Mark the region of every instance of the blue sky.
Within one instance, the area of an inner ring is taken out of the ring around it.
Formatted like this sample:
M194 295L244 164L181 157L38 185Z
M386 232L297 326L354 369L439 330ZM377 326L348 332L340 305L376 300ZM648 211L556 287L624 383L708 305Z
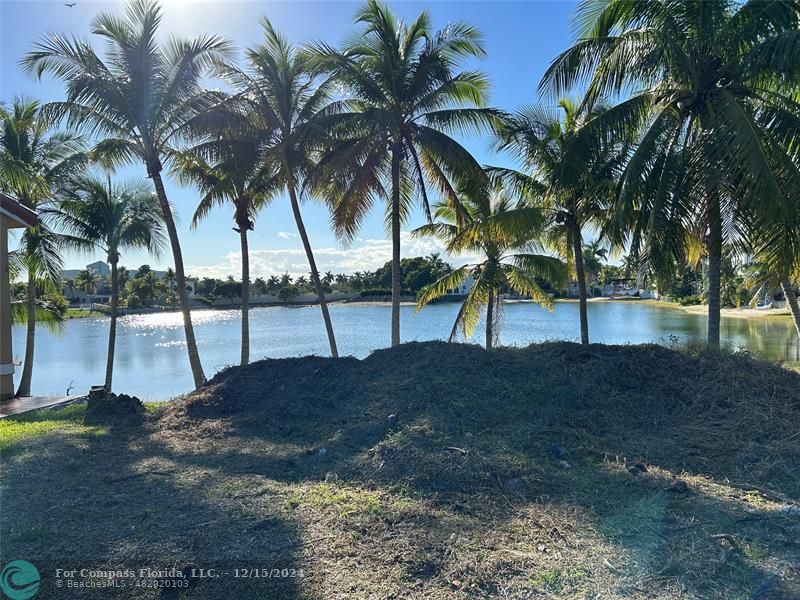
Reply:
M571 43L570 22L576 1L530 1L507 2L395 1L390 4L400 16L410 20L425 8L430 12L437 29L454 20L465 20L478 27L484 35L488 58L469 66L483 69L492 81L491 105L509 110L537 100L537 85L550 60ZM191 36L212 31L229 39L242 49L259 41L260 34L259 19L265 15L296 44L317 39L337 43L356 30L352 20L360 2L262 1L218 0L214 2L196 2L189 0L165 0L162 33ZM124 1L77 1L76 7L65 7L64 1L0 0L0 100L7 102L18 94L46 101L59 99L64 92L61 83L50 79L38 80L18 69L18 59L47 32L67 32L92 40L89 32L92 19L99 11L123 11ZM168 180L168 194L175 205L187 274L220 277L239 273L238 237L232 230L231 210L218 208L194 230L188 225L198 197L197 191ZM303 207L305 221L321 271L345 272L374 269L390 258L390 246L384 229L382 207L377 207L354 242L345 248L330 231L327 208L309 201ZM279 198L260 214L250 240L252 278L283 272L306 273L308 269L286 198ZM439 250L437 241L411 239L406 233L424 221L419 212L404 227L404 256L415 256ZM509 164L508 159L491 154L488 139L472 138L462 140L482 163ZM133 268L145 262L155 267L167 267L172 259L167 251L158 258L134 252L123 256L121 262ZM66 255L65 268L79 268L101 256ZM138 165L124 171L125 176L144 177L144 169Z

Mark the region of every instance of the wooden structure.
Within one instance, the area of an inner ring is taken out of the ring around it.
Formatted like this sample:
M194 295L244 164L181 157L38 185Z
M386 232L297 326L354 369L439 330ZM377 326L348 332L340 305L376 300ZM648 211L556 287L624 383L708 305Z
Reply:
M14 369L12 349L11 304L8 245L8 229L31 227L37 224L37 217L35 212L17 200L0 192L0 401L7 400L13 397L13 377Z

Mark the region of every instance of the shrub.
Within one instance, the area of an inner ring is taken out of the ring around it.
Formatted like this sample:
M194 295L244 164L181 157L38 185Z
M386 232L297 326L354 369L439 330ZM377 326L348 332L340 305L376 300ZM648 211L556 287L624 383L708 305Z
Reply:
M688 295L690 296L685 296L677 299L678 303L682 306L700 305L702 303L702 299L696 295Z
M391 289L369 289L367 290L363 290L360 294L361 297L372 297L376 296L380 297L387 296L391 296Z
M283 301L291 300L300 294L300 291L298 287L294 285L282 287L278 292L278 298Z
M141 307L142 303L140 297L135 294L130 294L127 299L127 307L135 309Z

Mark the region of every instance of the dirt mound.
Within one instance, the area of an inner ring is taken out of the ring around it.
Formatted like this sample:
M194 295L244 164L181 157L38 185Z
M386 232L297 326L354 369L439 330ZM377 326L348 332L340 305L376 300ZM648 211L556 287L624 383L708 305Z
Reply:
M135 428L87 427L69 421L11 423L26 430L46 424L39 438L13 443L12 455L3 455L3 551L10 556L34 556L41 571L63 568L63 557L73 555L108 569L192 564L202 568L274 567L302 570L303 577L197 578L180 597L299 599L437 598L442 600L620 598L631 600L800 599L800 437L800 375L745 356L700 353L657 346L592 346L552 343L488 352L476 346L417 343L377 352L363 360L313 357L263 361L224 371L196 392L146 414L145 423ZM114 595L123 598L163 598L162 589L133 589ZM108 589L85 589L81 597L107 599ZM58 489L58 510L53 510L52 489Z
M84 419L86 425L99 425L106 424L120 426L136 425L144 421L145 406L139 398L123 394L107 393L99 390L90 394Z
M159 423L165 430L197 429L201 434L220 435L231 432L316 444L323 453L334 449L371 450L347 467L364 471L381 462L379 442L393 428L416 437L393 461L395 469L381 467L385 477L424 477L408 461L424 466L430 446L425 441L477 435L487 443L498 443L514 451L549 457L554 444L586 458L621 455L659 464L674 471L702 472L733 480L780 482L780 487L794 494L800 493L800 476L793 467L800 463L800 445L795 435L800 425L800 375L744 355L691 352L656 345L583 347L569 343L536 344L523 349L503 348L488 352L478 346L428 342L377 351L365 359L310 357L260 361L243 368L234 366L220 373L200 389L160 411Z

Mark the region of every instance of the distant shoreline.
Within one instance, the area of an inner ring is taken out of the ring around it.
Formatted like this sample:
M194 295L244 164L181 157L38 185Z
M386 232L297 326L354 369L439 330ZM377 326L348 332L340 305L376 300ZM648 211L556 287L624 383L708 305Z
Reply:
M676 303L660 300L632 298L607 298L591 298L588 302L633 302L645 304L658 308L675 309L694 315L707 316L708 310L707 305L700 305L682 306ZM758 310L750 308L721 308L721 316L725 318L732 318L752 320L759 320L776 318L791 318L790 310L786 307L781 309ZM384 300L357 299L352 300L336 300L329 302L329 305L342 305L354 307L379 306L391 307L391 302ZM100 318L109 316L99 311L90 309L68 308L66 319L95 318ZM154 307L136 309L130 312L122 308L119 316L175 312L180 312L179 307ZM250 305L250 309L276 307L293 307L316 306L315 302L285 302L281 303L259 304ZM239 310L239 304L234 303L229 306L198 306L192 307L191 311L218 310ZM555 303L577 303L578 299L568 298L555 299ZM519 299L507 300L508 303L532 303L531 300ZM416 306L414 301L402 301L400 306Z

